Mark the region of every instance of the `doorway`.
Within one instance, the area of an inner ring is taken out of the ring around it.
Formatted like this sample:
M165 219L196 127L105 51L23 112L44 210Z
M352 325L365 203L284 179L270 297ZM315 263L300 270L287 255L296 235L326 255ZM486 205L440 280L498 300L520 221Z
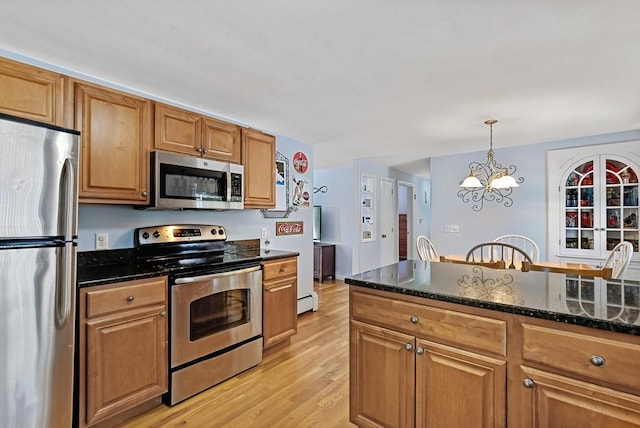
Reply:
M397 201L398 211L398 260L414 259L413 214L413 202L414 198L413 191L413 183L410 182L398 181Z
M397 224L395 216L395 209L394 180L383 176L380 180L380 230L379 234L380 238L380 266L384 266L398 262L397 255L396 245L397 239Z

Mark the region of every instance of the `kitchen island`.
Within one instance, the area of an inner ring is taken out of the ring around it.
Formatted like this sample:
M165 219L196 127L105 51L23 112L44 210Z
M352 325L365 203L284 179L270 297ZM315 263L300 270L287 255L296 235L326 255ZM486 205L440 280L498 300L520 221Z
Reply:
M476 266L409 260L345 278L350 287L350 420L360 427L454 427L613 426L617 427L640 426L640 283L636 281L608 280L551 273L491 269Z

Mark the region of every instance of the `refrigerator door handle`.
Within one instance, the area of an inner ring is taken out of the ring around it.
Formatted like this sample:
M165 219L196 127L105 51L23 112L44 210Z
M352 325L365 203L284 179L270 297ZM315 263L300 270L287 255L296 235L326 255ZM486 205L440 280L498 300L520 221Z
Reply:
M69 241L73 240L74 230L74 218L76 210L76 193L77 191L76 178L72 160L68 158L66 158L62 170L62 178L63 186L65 186L64 192L61 192L61 200L59 205L64 210L63 215L64 239L65 241Z
M75 289L76 273L75 265L76 257L76 244L73 242L66 242L64 246L59 249L61 253L58 258L59 264L56 284L55 309L56 326L60 328L64 327L70 320L72 301Z

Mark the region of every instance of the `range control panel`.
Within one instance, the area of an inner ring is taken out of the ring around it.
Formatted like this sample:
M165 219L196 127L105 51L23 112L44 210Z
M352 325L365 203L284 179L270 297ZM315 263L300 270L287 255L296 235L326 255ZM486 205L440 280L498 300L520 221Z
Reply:
M155 226L136 229L135 234L136 241L138 245L158 244L164 243L187 242L210 241L222 241L226 240L226 232L223 226L217 225L165 225L163 226Z

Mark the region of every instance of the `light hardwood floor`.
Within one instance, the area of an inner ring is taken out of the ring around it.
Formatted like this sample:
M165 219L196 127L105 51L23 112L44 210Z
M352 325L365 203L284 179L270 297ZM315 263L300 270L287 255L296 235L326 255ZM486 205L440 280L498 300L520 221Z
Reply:
M319 311L301 314L298 318L298 332L292 339L291 345L265 355L261 364L173 407L162 406L127 422L123 427L284 427L356 427L349 422L348 371L349 338L348 329L348 286L340 280L322 283L314 282L314 287L319 296Z

